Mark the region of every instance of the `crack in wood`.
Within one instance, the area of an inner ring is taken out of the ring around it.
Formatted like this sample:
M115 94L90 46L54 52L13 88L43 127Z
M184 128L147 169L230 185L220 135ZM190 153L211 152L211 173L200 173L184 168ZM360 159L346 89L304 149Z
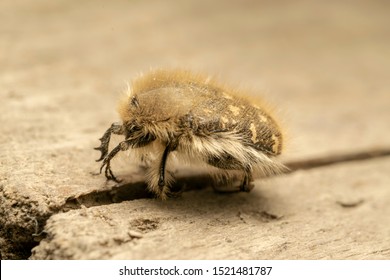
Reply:
M284 164L291 170L288 172L293 172L299 170L303 170L310 169L336 164L354 161L360 161L372 159L381 157L390 156L390 149L375 149L373 150L363 151L355 153L350 153L335 155L326 156L304 160L292 161Z
M91 207L123 202L138 199L154 198L153 194L147 190L147 184L143 181L139 181L135 182L130 182L119 183L109 190L95 191L75 197L68 198L66 202L60 209L65 212L70 210L79 209L83 207ZM204 188L210 185L210 176L207 174L201 174L197 175L183 177L179 177L172 188L175 189L182 189L180 192Z

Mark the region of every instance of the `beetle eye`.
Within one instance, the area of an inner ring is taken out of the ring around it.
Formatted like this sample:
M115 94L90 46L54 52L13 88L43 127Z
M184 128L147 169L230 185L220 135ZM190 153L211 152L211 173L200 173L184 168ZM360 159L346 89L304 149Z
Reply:
M142 127L134 121L126 123L124 125L126 128L126 134L125 132L126 138L132 137L131 136L135 133L142 130Z

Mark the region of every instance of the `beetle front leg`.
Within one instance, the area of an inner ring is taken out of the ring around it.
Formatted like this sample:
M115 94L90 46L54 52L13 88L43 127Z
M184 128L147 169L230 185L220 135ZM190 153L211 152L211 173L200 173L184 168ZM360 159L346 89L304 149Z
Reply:
M132 140L127 140L123 141L116 146L104 159L102 165L100 169L100 173L101 173L105 165L105 175L108 180L112 180L116 182L120 182L114 175L111 169L110 163L112 158L116 156L116 154L120 151L126 151L132 144L134 140L130 139Z
M124 134L124 130L123 125L122 125L118 123L113 123L109 129L107 129L103 136L99 139L101 141L101 145L93 149L98 150L101 152L101 156L97 161L96 159L97 162L102 160L106 157L108 153L108 149L111 135L111 133L120 135Z

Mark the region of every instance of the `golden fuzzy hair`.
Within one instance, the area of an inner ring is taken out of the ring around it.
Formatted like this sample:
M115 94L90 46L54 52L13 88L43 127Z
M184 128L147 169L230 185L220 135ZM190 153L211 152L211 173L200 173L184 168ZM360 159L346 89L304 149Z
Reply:
M170 163L174 160L190 164L194 162L209 167L216 180L225 185L221 188L226 190L226 185L230 185L230 189L249 191L252 187L253 175L259 177L279 173L287 169L274 158L281 154L283 146L283 135L278 124L263 102L257 102L247 97L239 91L219 84L212 78L181 70L154 70L135 79L128 91L127 96L120 101L118 111L123 124L113 124L101 138L102 145L96 149L102 151L103 167L106 166L105 172L108 179L116 179L110 168L110 161L117 153L131 148L138 149L144 153L153 155L154 160L149 167L146 176L149 189L162 199L167 198L170 193L171 185L174 180L170 171ZM125 135L125 139L108 154L108 147L110 133ZM240 176L242 181L239 185L235 183ZM217 181L213 186L219 186Z

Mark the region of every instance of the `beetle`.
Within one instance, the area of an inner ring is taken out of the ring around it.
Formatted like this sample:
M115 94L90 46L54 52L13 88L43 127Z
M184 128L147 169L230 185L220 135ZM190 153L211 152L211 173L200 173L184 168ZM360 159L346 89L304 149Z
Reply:
M146 179L149 189L163 200L171 195L171 186L174 180L172 173L167 170L167 163L173 158L185 163L195 163L207 166L217 182L215 186L223 184L229 189L249 191L253 188L253 178L282 173L287 168L275 158L281 154L283 147L283 132L265 104L247 97L242 92L222 85L211 78L183 70L166 70L158 69L141 76L134 80L126 95L119 103L118 111L122 122L112 124L100 139L101 145L95 149L101 151L101 157L96 161L102 161L100 172L105 168L106 179L117 181L111 169L110 161L120 152L131 149L140 150L142 155L150 155L151 163L147 168ZM124 135L124 140L109 151L110 134Z

